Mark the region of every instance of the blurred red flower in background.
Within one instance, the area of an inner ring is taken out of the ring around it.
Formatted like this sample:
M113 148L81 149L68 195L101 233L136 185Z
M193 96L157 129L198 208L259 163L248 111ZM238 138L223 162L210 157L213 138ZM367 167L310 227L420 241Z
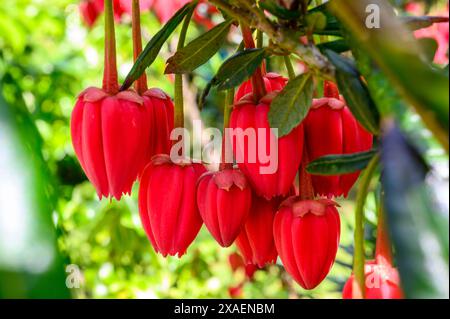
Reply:
M140 0L141 13L142 12L151 10L162 24L166 23L175 13L177 11L191 0ZM82 19L89 28L93 27L99 17L103 13L104 7L104 0L82 0L79 5L79 8ZM197 7L193 17L195 22L207 28L212 28L214 24L211 19L212 15L217 12L217 9L205 0L201 0ZM125 14L131 15L132 7L132 0L113 0L116 20L121 20L122 16Z

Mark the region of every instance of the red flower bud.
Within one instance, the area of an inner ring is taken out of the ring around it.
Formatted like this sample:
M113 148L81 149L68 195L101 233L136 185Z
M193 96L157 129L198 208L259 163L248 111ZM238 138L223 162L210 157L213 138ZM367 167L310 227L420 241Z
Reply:
M236 240L236 244L240 251L244 259L246 264L252 264L262 268L269 263L274 263L277 258L277 253L273 236L273 223L276 212L280 203L279 199L275 198L270 201L264 199L256 196L253 196L250 214L242 231Z
M299 125L289 134L277 139L268 122L268 115L271 103L275 93L269 91L282 89L285 79L274 74L269 74L264 77L269 94L262 98L258 103L254 104L252 92L243 96L235 105L231 115L230 127L234 129L233 150L240 169L246 175L257 195L270 199L276 196L284 196L289 193L302 159L302 152L292 150L303 150L303 126ZM239 89L237 97L246 93L250 84L246 83ZM247 135L247 129L251 129L255 134L254 139L250 139ZM268 169L271 164L275 172L271 173ZM266 159L261 158L261 153L269 157ZM275 145L278 141L277 153L275 153Z
M235 272L241 268L243 268L245 265L243 260L241 256L237 253L233 253L229 255L228 260L230 265L233 272Z
M281 91L286 84L288 80L284 77L275 73L269 73L264 76L264 80L266 88L267 93L270 93L274 91ZM238 102L240 99L248 94L252 93L252 85L251 78L245 82L239 87L235 97L235 102Z
M238 253L234 253L229 256L229 263L233 272L233 273L239 270L240 269L245 269L245 273L248 280L253 280L254 274L258 269L254 264L244 264L244 261L242 257Z
M129 195L133 184L136 179L144 161L144 151L149 143L149 136L145 133L150 124L143 103L143 99L134 92L126 91L113 95L109 95L103 90L95 88L89 88L80 94L72 114L71 123L71 132L74 149L82 167L88 178L96 188L99 198L113 196L119 200L124 193Z
M336 85L330 82L325 82L324 91L324 98L314 99L313 106L304 122L305 134L305 143L310 161L327 155L348 154L371 150L373 138L356 120L346 105L345 101L340 96ZM359 176L359 172L355 173L338 176L312 176L312 180L315 191L317 195L326 196L340 196L344 195L346 197Z
M255 272L259 269L258 268L256 265L252 264L248 264L246 265L245 266L245 273L247 277L249 280L253 280Z
M273 230L276 247L282 262L287 272L305 289L312 289L318 286L325 278L329 272L334 262L339 244L340 234L340 219L335 202L326 199L318 200L299 200L298 197L291 197L282 203L275 217Z
M93 0L84 0L79 4L79 8L80 14L84 23L90 28L94 25L100 15L103 11L103 1Z
M243 284L239 284L239 285L233 287L229 287L228 290L229 296L234 299L241 298L242 298L243 294L243 290L242 288Z
M219 244L223 247L229 247L234 242L246 220L251 206L252 192L245 176L237 169L227 169L213 173L206 173L200 179L198 184L197 199L198 207L203 220L207 228Z
M403 299L404 297L403 292L400 286L400 281L398 271L387 263L378 263L375 261L368 261L365 266L365 276L366 280L365 285L366 289L365 294L365 298L370 299ZM353 273L346 283L343 290L343 299L353 299L353 285L357 283L354 280L354 276Z
M177 164L172 162L168 155L158 155L153 158L151 162L145 169L142 176L139 192L139 210L144 229L156 252L160 253L164 256L171 255L180 257L184 255L188 247L196 237L202 225L202 220L196 205L196 184L199 177L205 172L205 168L201 164L181 163Z
M82 0L80 4L79 3L79 8L82 19L86 25L90 28L95 24L99 16L103 13L104 9L104 0ZM131 16L132 8L132 0L113 0L114 16L116 21L120 21L125 13L130 14ZM142 11L149 10L152 5L154 0L140 0L140 7Z

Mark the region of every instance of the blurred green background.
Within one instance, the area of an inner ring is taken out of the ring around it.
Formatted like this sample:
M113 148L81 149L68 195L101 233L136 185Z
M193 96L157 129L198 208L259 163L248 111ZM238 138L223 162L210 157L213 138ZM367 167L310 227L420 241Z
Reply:
M75 157L70 138L69 120L77 96L85 87L101 85L103 54L103 18L90 30L81 22L77 0L16 0L0 2L0 297L151 298L229 298L228 288L238 286L244 279L244 271L233 273L228 262L229 255L236 251L236 247L220 249L204 227L184 258L164 258L155 254L140 224L136 194L119 202L106 200L99 201L92 186L86 179ZM304 291L289 278L280 265L273 265L257 272L253 281L245 283L241 296L247 298L340 298L342 286L351 273L352 257L354 193L346 200L340 200L342 219L342 238L337 260L328 279L312 292ZM412 138L435 169L436 189L444 208L448 208L448 157L414 113L407 111L402 114L402 127ZM212 92L202 113L195 108L195 99L228 54L235 48L231 45L190 77L186 90L187 116L192 119L202 117L206 126L222 127L220 94ZM124 17L123 23L116 25L119 73L122 81L132 66L131 28L128 17ZM150 87L160 87L173 97L172 78L163 75L165 61L173 51L176 42L167 44L153 66L147 71ZM366 210L367 257L373 257L376 217L375 193L378 184L374 183ZM141 16L145 41L161 27L153 13L146 12ZM272 70L286 74L276 58L268 63ZM203 32L202 27L191 26L189 39ZM240 39L230 38L230 44L236 44Z

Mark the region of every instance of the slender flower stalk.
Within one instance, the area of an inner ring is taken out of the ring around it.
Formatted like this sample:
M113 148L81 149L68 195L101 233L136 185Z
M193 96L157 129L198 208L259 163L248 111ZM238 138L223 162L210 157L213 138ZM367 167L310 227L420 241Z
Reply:
M227 155L228 153L232 154L232 150L227 150L226 147L228 145L232 145L229 143L227 144L226 141L228 137L227 134L227 128L229 128L229 124L230 120L231 112L233 108L234 101L235 89L233 88L226 92L224 107L224 113L223 130L222 153L220 168L220 170L228 169L233 167L233 163L227 163Z
M136 62L138 58L142 51L142 41L140 19L140 9L139 0L132 0L132 30L133 48L134 62ZM147 78L145 72L141 76L135 83L135 88L138 94L142 94L148 90L147 82Z
M314 194L315 194L311 176L306 170L306 167L309 162L309 158L308 156L306 147L304 147L303 152L302 162L300 166L299 175L299 193L300 199L305 200L312 200L315 198Z
M261 67L258 67L254 73L251 78L253 90L255 101L259 101L262 97L266 95L266 90ZM255 43L253 37L252 32L249 26L241 22L241 26L244 43L247 49L255 49Z
M105 66L103 78L103 89L109 94L114 95L119 91L118 80L116 57L116 43L115 36L114 17L112 0L106 0L105 3Z
M379 162L379 156L377 155L371 161L365 171L361 179L356 201L355 220L354 243L355 250L354 257L354 265L353 269L355 276L353 291L353 298L358 299L365 298L365 260L364 237L364 207L367 196L369 190L370 182Z
M257 30L257 40L256 47L258 48L262 48L264 44L263 32L259 30Z
M382 198L379 203L378 216L377 236L376 249L376 254L377 263L381 264L385 264L392 265L393 260L392 255L391 243L387 227L384 206L384 202Z
M184 110L183 87L183 76L180 74L175 74L175 94L174 98L175 106L175 115L174 128L180 128L184 127ZM191 19L193 14L193 10L191 10L189 14L185 17L179 37L177 49L178 51L184 47L187 33Z

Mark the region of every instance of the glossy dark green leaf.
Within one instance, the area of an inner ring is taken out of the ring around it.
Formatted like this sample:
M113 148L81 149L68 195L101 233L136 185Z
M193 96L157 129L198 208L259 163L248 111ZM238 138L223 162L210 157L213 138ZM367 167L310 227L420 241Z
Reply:
M449 150L449 96L448 92L449 78L440 70L435 68L423 59L421 49L410 30L396 17L393 9L386 0L354 0L348 1L336 0L330 2L330 6L352 35L357 39L377 65L386 75L395 89L415 110L419 114L426 125L447 151ZM366 23L367 16L366 9L368 5L377 5L380 9L380 28L367 28Z
M56 243L55 227L52 220L52 215L55 208L55 188L47 166L41 152L42 147L39 133L28 111L24 105L10 105L3 100L2 93L2 87L0 85L0 147L1 151L0 160L0 298L69 298L70 294L66 286L66 278L62 259L58 251Z
M266 53L265 49L246 49L248 50L240 51L225 61L219 69L213 81L214 85L216 85L219 90L226 90L238 86L252 75L261 64L264 58Z
M376 135L379 133L379 126L380 116L377 108L365 83L361 80L361 76L352 61L328 49L326 53L331 62L333 63L336 68L336 78L340 91L343 95L351 111L360 124L370 132Z
M120 90L125 90L131 86L145 71L154 61L158 55L163 45L178 26L191 11L195 9L196 2L192 2L187 4L177 11L173 17L165 24L161 30L156 33L146 46L140 55L127 76Z
M198 106L200 110L202 110L205 103L206 99L210 92L212 87L213 87L213 82L211 81L209 81L206 86L205 88L202 92L199 98L198 102Z
M314 85L312 77L310 73L305 73L288 82L284 89L276 96L272 102L268 116L270 128L278 128L278 136L282 137L288 134L304 120L308 113L312 104Z
M449 228L448 215L440 211L425 181L429 169L421 156L408 142L401 133L392 123L385 127L382 145L382 160L384 171L382 182L384 187L386 212L389 227L396 253L396 258L400 273L404 293L407 298L419 299L426 298L448 298L449 263L449 241L448 232Z
M365 152L351 154L337 155L330 155L319 158L310 163L307 167L307 171L311 174L316 175L320 175L331 176L347 174L357 172L365 169L373 157L377 154L377 150L373 150Z
M191 42L183 48L175 53L167 62L167 66L165 72L167 74L178 74L189 73L205 63L217 52L224 43L228 34L233 20L227 20L216 26Z
M350 50L350 48L348 44L345 40L342 39L338 40L321 43L317 45L320 51L324 52L327 50L331 50L338 53L342 53Z

